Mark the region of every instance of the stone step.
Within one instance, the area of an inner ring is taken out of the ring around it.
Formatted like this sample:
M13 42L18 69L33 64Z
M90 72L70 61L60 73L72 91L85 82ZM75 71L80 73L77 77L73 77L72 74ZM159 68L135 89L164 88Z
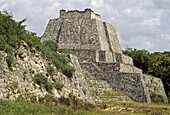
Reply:
M85 62L80 65L84 66L83 65L87 66L91 66L91 68L86 68L87 70L92 68L94 71L103 72L116 72L131 73L142 73L142 70L132 65L130 65L122 63L105 62L95 62L97 63L91 62Z
M107 81L102 82L102 81L99 82L94 80L92 81L87 82L90 84L108 84Z
M105 90L112 91L112 88L106 88L108 89L104 88L96 88L90 87L90 90L95 91L103 91L104 93Z
M93 84L89 85L89 87L94 88L110 88L110 86L106 85L108 86L102 85L91 85Z

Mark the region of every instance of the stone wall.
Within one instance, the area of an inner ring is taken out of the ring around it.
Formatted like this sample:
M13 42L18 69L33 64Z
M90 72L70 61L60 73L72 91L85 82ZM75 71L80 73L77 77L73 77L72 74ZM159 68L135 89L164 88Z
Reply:
M99 20L95 18L87 18L90 16L94 17L98 15L94 14L95 13L89 10L81 11L71 11L65 12L63 9L60 13L60 18L51 20L50 21L41 39L41 43L42 42L46 40L53 40L58 42L60 48L73 49L73 48L77 49L91 49L102 50L111 51L119 53L122 53L121 49L117 35L115 28L110 25L111 24L104 23ZM90 12L91 12L91 14L87 13Z
M81 63L81 66L87 70L92 75L98 78L105 80L109 82L113 89L122 91L134 101L139 102L150 102L150 100L146 91L148 89L143 89L146 87L143 87L143 83L141 79L141 74L133 73L127 73L111 72L100 72L100 70L99 69L95 67L93 63L87 62L89 63Z
M113 26L105 22L104 21L104 26L107 34L109 46L110 46L111 51L113 51L117 53L122 53L121 47L119 42L116 30Z
M100 20L100 15L99 15L95 13L90 9L86 9L83 11L74 10L72 11L67 11L67 12L64 10L60 10L60 18L68 18L66 19L74 18L78 18L91 19L95 19Z
M18 96L22 95L23 96L28 95L31 99L31 96L36 96L38 101L38 97L43 97L47 94L49 94L57 98L63 95L67 96L68 94L73 92L73 94L82 99L93 103L93 100L89 89L83 72L80 67L77 57L72 55L68 55L69 61L70 59L70 64L74 66L75 70L75 73L72 78L69 78L56 69L53 65L50 60L43 56L41 52L34 50L36 49L31 49L24 43L23 42L19 50L25 53L21 56L15 56L16 61L16 65L12 68L12 72L8 67L8 65L6 61L7 55L4 51L0 51L0 56L4 57L0 63L0 98L3 99L10 99L15 100ZM54 87L52 91L53 92L52 94L47 92L44 88L40 88L40 86L36 84L34 84L33 79L35 75L40 73L44 75L44 76L48 78L49 81L53 83L52 77L57 82L63 83L64 85L62 89L62 91L56 90ZM51 77L47 71L47 66L53 66L54 68L54 75L52 76ZM84 91L86 92L84 95Z
M41 39L42 43L44 41L50 40L57 41L58 39L59 34L61 29L62 21L61 19L50 19L50 21L49 21L44 33L42 36L43 39Z
M152 93L155 93L161 95L165 98L167 98L165 93L163 84L160 78L154 78L156 77L149 75L145 75L144 73L143 77L145 85L148 89L149 94L152 95Z

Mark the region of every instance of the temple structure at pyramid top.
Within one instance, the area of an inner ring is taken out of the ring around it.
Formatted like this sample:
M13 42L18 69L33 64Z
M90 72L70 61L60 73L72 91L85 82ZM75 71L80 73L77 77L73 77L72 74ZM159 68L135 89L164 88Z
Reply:
M67 11L66 13L66 10L62 10L64 9L60 10L60 18L68 18L66 19L74 18L78 18L91 19L95 19L100 20L100 15L95 13L90 9L86 9L83 11L74 10L72 11Z

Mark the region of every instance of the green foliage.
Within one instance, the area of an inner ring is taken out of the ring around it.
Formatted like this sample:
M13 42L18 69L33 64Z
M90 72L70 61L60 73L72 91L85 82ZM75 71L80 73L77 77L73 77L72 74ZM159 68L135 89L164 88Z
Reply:
M14 53L17 55L21 58L21 56L25 53L23 51L19 50L18 50Z
M18 82L14 82L10 84L10 88L13 89L18 89Z
M146 50L139 50L130 48L126 48L124 52L123 50L123 53L133 58L134 62L134 65L139 68L143 70L144 73L150 74L156 77L161 78L161 79L163 82L167 96L170 98L170 70L169 72L170 68L170 52L168 51L162 52L158 52L150 53Z
M71 107L73 110L80 110L78 109L90 110L96 107L96 106L90 103L86 102L84 102L76 97L77 96L73 95L73 93L69 93L69 96L67 97L62 96L58 99L58 103L64 105Z
M32 69L29 69L30 76L31 75L35 73L36 72Z
M53 51L57 51L58 47L58 44L56 42L50 41L47 41L43 42L44 45L48 47Z
M73 110L66 108L62 107L52 106L39 105L31 103L25 102L16 102L4 100L0 99L0 113L3 115L9 114L10 115L31 115L29 114L34 115L34 114L37 115L41 114L44 115L49 115L53 114L60 115L72 115L74 114Z
M51 83L48 82L48 80L44 75L40 74L36 74L33 79L33 81L37 84L42 88L43 87L49 92L51 93L52 87Z
M147 50L141 49L143 50L138 50L134 48L135 49L130 48L126 48L126 50L122 52L125 54L133 58L134 64L135 66L143 70L144 74L145 73L147 72L150 65L150 59L151 61L150 54Z
M74 67L73 67L69 65L63 65L62 68L62 73L69 77L73 77L72 76L75 71Z
M155 103L168 103L168 100L161 95L159 94L154 93L156 92L152 92L151 95L151 100Z
M24 19L18 22L17 22L11 18L13 18L12 14L11 14L6 11L3 12L0 12L0 50L3 50L8 53L7 61L10 68L14 65L14 55L17 55L22 56L23 52L19 51L18 50L20 46L22 41L26 42L29 46L29 47L34 48L39 51L42 51L43 55L50 59L56 67L58 69L62 71L63 73L64 74L69 76L70 78L73 74L74 72L74 68L73 70L68 63L69 62L68 59L62 56L55 52L62 52L66 53L67 51L63 49L58 49L58 46L56 42L50 41L46 41L42 44L40 41L40 38L36 36L36 33L26 31L25 29L25 25L22 24L27 20L25 19ZM13 53L14 52L16 49L18 51ZM69 70L66 70L67 69Z
M52 66L47 66L47 68L46 68L48 73L51 75L54 73L54 67Z
M0 54L0 63L2 60L2 56Z
M54 86L57 90L61 91L64 85L64 84L57 82L55 84L54 82Z
M15 60L13 55L9 53L8 53L6 61L7 61L9 67L13 67L11 66L15 65Z
M47 82L47 78L41 74L36 74L33 79L34 82L41 86L46 82Z
M46 89L46 91L49 91L47 92L52 93L52 91L53 87L57 89L58 90L62 90L63 84L58 82L53 83L48 80L47 77L43 76L45 75L40 74L36 74L33 79L34 83L38 84L40 87L41 89L42 87Z
M27 74L28 72L28 70L26 68L24 71L24 74Z

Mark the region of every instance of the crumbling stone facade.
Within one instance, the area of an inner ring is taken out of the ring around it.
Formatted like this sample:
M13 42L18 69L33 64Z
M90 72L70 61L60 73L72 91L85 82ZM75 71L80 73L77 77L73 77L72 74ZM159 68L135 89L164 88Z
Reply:
M153 84L149 82L151 78L149 76L143 75L141 70L133 66L133 61L131 57L125 56L122 52L117 33L115 28L111 25L105 22L100 21L100 16L89 9L85 9L84 11L70 11L60 10L60 18L50 20L44 33L41 39L41 42L48 40L52 40L57 42L60 48L64 48L70 50L73 54L77 55L80 65L86 70L94 77L99 78L105 80L109 83L113 90L118 90L122 91L134 101L139 102L151 102L149 90L153 90L152 89ZM165 92L162 84L161 80L155 79L155 80L159 85L159 90L161 89L161 91L155 91L159 94L166 98ZM149 88L145 85L149 83ZM145 79L142 77L145 76Z

